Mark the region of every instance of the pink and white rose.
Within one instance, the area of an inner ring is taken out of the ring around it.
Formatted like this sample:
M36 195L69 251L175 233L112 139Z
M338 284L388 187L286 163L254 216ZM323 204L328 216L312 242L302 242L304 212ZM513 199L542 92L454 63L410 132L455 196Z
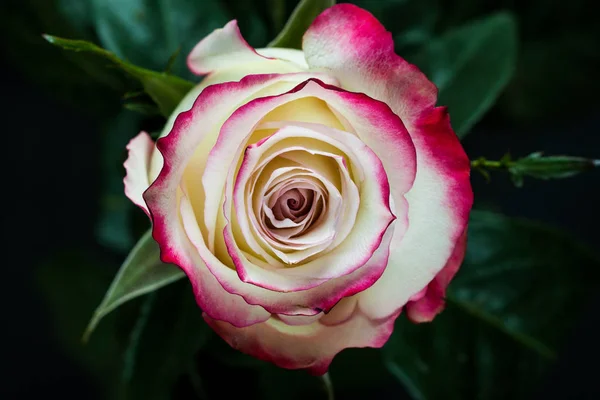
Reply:
M469 179L470 163L452 129L447 110L436 106L437 89L418 69L395 54L391 35L369 12L348 4L339 4L320 14L303 37L303 51L277 48L253 49L245 42L234 20L201 41L188 56L189 69L206 78L179 104L156 143L143 131L129 143L124 192L150 216L163 261L177 265L187 274L206 322L232 347L285 368L306 369L315 374L324 374L337 352L350 347L381 347L388 339L401 309L415 322L430 321L443 309L445 290L464 258L467 221L473 198Z

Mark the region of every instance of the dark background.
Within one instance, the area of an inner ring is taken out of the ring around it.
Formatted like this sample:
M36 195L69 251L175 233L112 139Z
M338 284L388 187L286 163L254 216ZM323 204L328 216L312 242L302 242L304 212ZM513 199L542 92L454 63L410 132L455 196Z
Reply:
M2 145L4 201L2 216L4 229L2 294L3 320L1 334L3 370L1 375L0 398L19 399L59 396L65 399L96 398L95 385L89 376L66 354L58 343L52 315L35 279L36 267L55 254L66 249L94 249L113 262L122 256L97 243L96 227L102 178L101 158L102 138L97 117L82 111L78 105L58 96L47 86L42 85L11 56L2 58L0 71L4 141ZM574 1L557 6L543 1L535 11L515 3L513 7L521 21L527 22L531 13L545 13L538 28L520 25L520 33L523 43L520 60L532 57L534 44L549 43L548 38L563 38L567 45L554 47L542 70L533 70L534 66L522 64L508 91L523 93L525 106L514 105L518 95L502 97L495 108L478 124L463 142L471 159L482 155L495 160L509 150L515 157L541 150L548 154L565 154L599 158L600 152L597 75L582 76L580 61L569 63L569 39L579 34L597 46L597 30L586 19L586 8L592 15L590 2ZM474 172L472 179L477 202L512 216L520 216L542 221L567 230L599 252L600 235L598 214L600 171L596 170L570 179L546 182L526 179L524 188L515 188L504 172L493 173L491 184ZM597 376L600 347L597 336L599 322L600 294L590 304L581 304L582 317L563 346L557 363L540 385L537 398L578 399L600 398ZM373 398L398 398L392 389L381 388L380 393L372 393ZM40 71L46 68L45 60L34 53L27 55ZM569 11L572 5L584 11ZM11 36L3 36L2 41L11 41ZM528 86L528 79L537 83Z

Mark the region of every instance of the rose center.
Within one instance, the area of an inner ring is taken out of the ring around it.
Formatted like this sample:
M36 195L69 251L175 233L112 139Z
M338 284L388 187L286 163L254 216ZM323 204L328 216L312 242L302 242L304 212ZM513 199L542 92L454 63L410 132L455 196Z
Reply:
M295 224L305 222L304 227L298 234L307 230L319 215L321 207L316 207L315 190L304 188L290 188L274 194L271 201L272 206L271 210L275 220L281 222L288 220ZM271 229L279 229L283 227L279 224L276 224L268 215L264 215L264 223ZM309 217L310 221L304 221Z

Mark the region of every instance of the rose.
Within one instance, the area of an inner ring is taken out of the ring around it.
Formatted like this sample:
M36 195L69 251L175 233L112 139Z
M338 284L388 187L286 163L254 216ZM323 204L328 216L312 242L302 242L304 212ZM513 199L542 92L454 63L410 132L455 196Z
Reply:
M467 218L472 204L468 159L451 128L446 108L435 106L437 89L417 68L394 54L392 37L371 14L355 6L340 3L319 15L303 37L303 51L275 48L254 50L244 41L234 20L201 41L188 56L190 70L208 76L188 94L168 121L156 145L144 131L130 142L125 190L128 197L147 212L153 223L153 236L160 246L162 261L178 265L187 274L206 322L234 348L286 368L305 368L315 374L325 373L334 356L345 347L381 347L392 333L394 322L404 307L409 319L417 322L430 321L443 309L445 290L464 257Z

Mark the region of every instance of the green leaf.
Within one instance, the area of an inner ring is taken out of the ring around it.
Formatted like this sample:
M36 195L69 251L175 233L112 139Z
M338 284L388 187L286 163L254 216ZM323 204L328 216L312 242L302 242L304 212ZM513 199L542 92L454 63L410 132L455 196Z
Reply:
M525 175L526 176L545 180L567 178L594 168L600 166L600 160L589 159L580 157L566 156L552 156L544 157L541 152L536 152L515 161L513 161L509 153L505 154L499 161L487 160L484 156L471 161L471 168L483 174L486 179L489 180L489 174L487 169L504 170L508 171L513 182L518 187L522 187Z
M439 38L430 42L412 59L439 88L438 104L448 106L453 127L459 137L463 138L477 121L489 110L513 75L516 61L517 45L516 23L512 14L501 12L449 31Z
M294 10L280 33L269 43L268 47L277 47L301 49L302 45L302 37L317 16L324 10L334 5L336 0L301 0Z
M96 28L101 44L121 58L149 69L164 70L171 55L180 47L182 56L176 59L172 70L174 74L187 78L193 78L186 66L185 57L198 42L215 29L223 27L232 17L226 13L220 1L211 0L87 0L93 2Z
M509 172L513 175L513 179L522 184L522 176L528 176L543 180L567 178L600 166L600 160L594 160L580 157L566 156L550 156L544 157L541 152L536 152L531 154L512 163L509 167Z
M102 318L113 310L131 299L156 290L182 278L184 274L179 268L161 262L159 257L160 251L149 230L138 242L122 265L105 295L103 300L96 310L84 334L84 340L87 340Z
M465 260L447 295L447 309L431 323L415 325L403 318L399 319L391 341L384 348L387 365L412 394L414 399L529 399L554 356L555 352L589 297L600 285L600 261L597 256L563 233L529 221L509 218L492 212L473 211L470 221L467 252Z
M95 45L87 41L66 39L48 35L43 36L48 42L64 49L79 52L89 52L101 56L115 65L142 84L146 92L157 104L163 116L168 117L182 99L193 87L193 83L169 74L148 70L134 65L122 60L110 52Z

